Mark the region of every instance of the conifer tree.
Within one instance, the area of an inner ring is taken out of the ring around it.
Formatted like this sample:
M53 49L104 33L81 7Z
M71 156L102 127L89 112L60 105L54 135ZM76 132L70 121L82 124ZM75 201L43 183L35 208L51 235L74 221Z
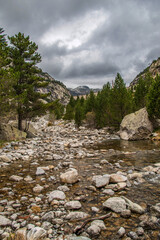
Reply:
M156 118L160 118L160 77L158 74L155 79L153 81L148 94L147 99L147 110L149 114L150 117Z
M25 119L34 117L34 116L42 113L45 109L44 103L38 100L46 97L46 96L35 91L36 88L46 86L47 84L44 79L39 76L40 70L36 66L41 60L41 56L37 53L38 47L34 42L30 41L29 35L26 37L20 32L14 36L10 37L9 38L11 45L9 51L9 55L12 61L12 68L15 74L16 78L16 83L14 84L14 88L16 96L17 107L18 121L18 129L22 131L22 120Z

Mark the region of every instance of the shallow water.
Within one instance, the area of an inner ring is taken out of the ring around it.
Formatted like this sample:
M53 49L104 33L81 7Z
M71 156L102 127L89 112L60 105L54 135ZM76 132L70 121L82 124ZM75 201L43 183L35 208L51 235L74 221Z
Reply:
M150 141L143 141L131 142L116 140L110 140L94 146L93 149L89 149L90 152L99 154L98 156L82 159L73 159L73 164L79 173L80 181L72 186L70 186L70 192L66 192L67 200L81 199L82 206L81 210L89 213L91 217L99 216L107 213L102 207L102 203L109 197L103 194L102 190L92 191L90 188L92 175L100 175L108 173L112 173L115 169L107 165L99 166L100 161L105 159L114 164L120 161L121 171L131 170L134 166L137 169L160 162L159 146ZM25 196L29 198L40 195L33 192L33 187L37 184L44 186L43 195L45 199L48 192L58 189L56 188L61 185L59 181L59 174L65 171L65 167L55 171L54 169L63 160L53 161L46 161L42 159L38 159L38 165L34 165L34 160L28 161L17 161L9 166L0 169L0 200L6 199L10 201L14 201L19 200L21 204L20 210L22 216L28 216L28 208L30 208L30 202L21 202L21 197ZM153 205L160 202L160 180L154 181L154 175L150 175L144 183L136 185L125 191L118 192L113 196L120 196L122 195L137 203L146 207L149 203ZM105 220L107 231L102 232L102 234L98 239L102 240L105 239L119 239L117 236L117 232L120 227L121 226L125 227L127 231L133 231L138 225L139 220L138 220L137 215L132 215L132 217L128 219L121 218L119 215L114 213L111 218ZM34 180L30 183L23 181L17 182L13 182L8 178L12 175L18 175L24 177L30 175ZM37 166L48 166L52 165L55 167L51 170L46 172L46 176L36 176L35 174ZM66 221L64 228L66 232L72 232L75 226L79 224L79 221L70 226L69 227ZM157 236L159 230L155 230L154 232L149 232L150 236L150 239L156 239L155 236ZM100 211L97 215L91 211L91 207L98 207ZM50 176L54 176L57 181L50 180ZM107 153L109 149L110 154Z

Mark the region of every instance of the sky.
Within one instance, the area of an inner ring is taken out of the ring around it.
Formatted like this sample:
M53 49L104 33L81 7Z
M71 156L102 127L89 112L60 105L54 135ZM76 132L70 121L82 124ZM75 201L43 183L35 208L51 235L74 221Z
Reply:
M38 45L38 51L41 55L43 61L38 65L43 71L48 73L57 80L61 81L68 87L74 87L86 85L92 88L100 88L109 81L113 82L118 71L121 74L127 86L135 77L138 73L151 64L153 60L160 57L160 0L44 0L0 0L0 25L8 36L12 36L20 32L30 36L30 40L34 42Z

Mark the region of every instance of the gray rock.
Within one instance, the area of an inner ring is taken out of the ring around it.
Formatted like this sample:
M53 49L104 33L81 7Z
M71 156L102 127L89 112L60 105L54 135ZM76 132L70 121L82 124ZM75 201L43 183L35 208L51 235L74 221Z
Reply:
M80 212L74 211L76 212L70 212L66 217L67 220L70 220L81 219L89 217L90 216L86 213L84 212Z
M12 175L9 179L13 181L17 181L18 182L24 179L23 178L23 177L18 176L14 175Z
M96 236L100 234L101 230L97 225L91 225L89 228L88 226L87 233L92 236Z
M121 237L123 237L126 231L125 232L125 228L121 227L118 231L118 235Z
M64 192L57 190L55 190L51 192L48 197L49 202L50 202L55 199L60 200L64 200L66 197Z
M108 208L117 213L121 213L122 211L126 210L126 204L125 200L120 197L112 197L108 199L103 203L103 206L106 208Z
M50 211L50 212L44 214L41 219L43 220L41 221L52 221L54 218L54 212Z
M40 175L44 175L45 173L45 171L40 167L38 167L36 171L36 175L39 176Z
M7 226L11 226L12 222L7 218L1 215L0 216L0 226L3 227Z
M122 197L125 201L127 205L128 209L129 209L133 212L137 213L142 214L144 213L144 209L139 205L135 203L134 203L125 197Z
M71 209L76 209L74 210L79 209L82 207L82 206L80 202L78 201L69 201L71 202L67 202L65 205L66 208Z
M118 183L127 181L127 177L120 174L111 174L110 177L110 183Z
M102 176L98 175L93 177L92 180L94 185L98 188L104 187L104 186L108 185L110 177L110 175L106 175L108 174Z
M95 225L99 227L101 231L102 230L106 230L106 227L103 221L101 220L95 220L91 222L91 227L93 225L94 226Z

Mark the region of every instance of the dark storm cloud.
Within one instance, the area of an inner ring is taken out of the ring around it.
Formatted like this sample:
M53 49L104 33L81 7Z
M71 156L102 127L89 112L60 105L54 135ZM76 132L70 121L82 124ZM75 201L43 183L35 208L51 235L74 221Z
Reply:
M48 0L44 1L40 0L0 0L0 17L1 27L3 27L8 35L13 35L19 32L23 32L38 44L40 53L42 56L42 62L39 66L57 79L69 84L73 81L78 83L78 85L84 84L84 79L87 81L85 85L97 84L95 79L99 79L98 85L102 86L107 80L111 80L110 76L115 76L117 71L121 73L125 81L129 82L152 61L160 56L160 48L159 46L160 32L159 24L160 20L160 0L112 0L108 1L104 0ZM98 14L94 20L93 13Z

